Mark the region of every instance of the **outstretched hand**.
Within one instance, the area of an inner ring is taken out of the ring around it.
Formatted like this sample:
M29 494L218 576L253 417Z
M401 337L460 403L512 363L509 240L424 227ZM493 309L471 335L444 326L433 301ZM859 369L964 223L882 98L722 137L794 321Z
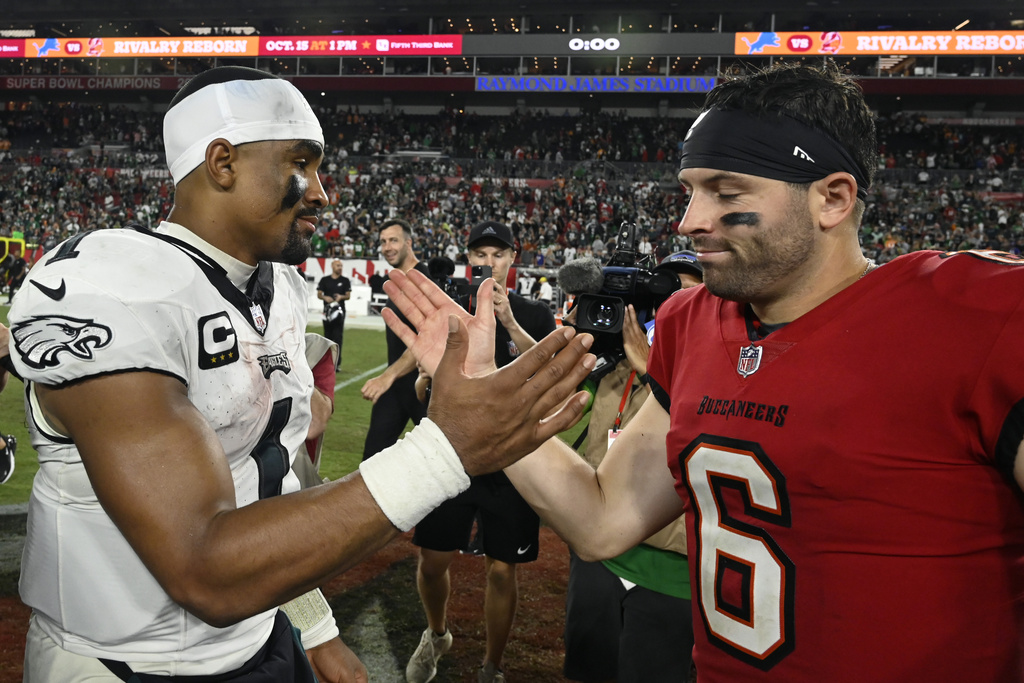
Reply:
M484 375L471 375L466 372L467 359L482 342L472 336L464 318L453 315L448 317L449 332L444 352L434 372L429 417L444 433L460 458L467 474L478 475L500 470L538 448L543 442L574 425L582 416L589 394L575 390L595 366L596 358L587 352L594 340L589 334L577 335L567 327L554 331L510 364ZM493 338L484 346L493 358Z
M421 368L432 377L444 352L449 332L448 316L455 316L464 322L468 330L470 346L464 369L469 377L484 374L495 370L494 353L495 319L493 306L494 280L487 278L478 288L476 314L471 315L427 277L414 269L405 274L395 268L390 274L384 288L391 301L406 317L412 327L403 323L394 312L386 308L382 312L385 322L410 350Z
M394 311L383 310L385 321L412 352L420 366L433 378L429 417L442 430L461 459L467 474L476 475L499 470L538 448L544 441L574 425L581 417L589 395L575 390L595 366L595 357L587 352L594 339L589 335L576 335L570 328L557 329L505 367L496 371L494 361L495 328L493 280L487 279L478 288L476 315L469 314L423 274L411 269L407 275L394 270L385 286L386 292L416 331L400 321Z

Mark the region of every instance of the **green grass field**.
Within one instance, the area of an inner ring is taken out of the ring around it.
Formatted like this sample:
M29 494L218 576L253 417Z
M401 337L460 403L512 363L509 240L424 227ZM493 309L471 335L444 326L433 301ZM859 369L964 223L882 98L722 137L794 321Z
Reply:
M321 458L321 474L330 479L337 479L355 470L360 462L372 405L361 397L360 390L366 377L375 376L386 362L386 350L383 330L346 329L342 367L336 381L343 386L336 391L335 411L328 426ZM24 411L24 394L22 382L11 378L5 391L0 394L0 433L13 435L19 440L15 473L8 483L0 486L0 505L14 504L27 502L33 477L37 469L36 456L30 445ZM582 427L578 425L563 435L571 444ZM7 324L7 306L0 306L0 319ZM310 331L322 332L317 326L310 326Z

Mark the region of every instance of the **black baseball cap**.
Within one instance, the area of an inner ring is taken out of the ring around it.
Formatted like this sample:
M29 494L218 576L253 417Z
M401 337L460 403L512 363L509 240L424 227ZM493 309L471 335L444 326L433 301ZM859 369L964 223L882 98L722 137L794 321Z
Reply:
M477 243L484 240L493 240L505 245L514 250L516 249L515 240L509 227L501 223L494 221L484 221L476 225L471 229L467 244L467 248L471 248Z
M700 276L703 280L703 268L694 252L688 250L684 250L665 257L655 268L655 270L663 269L670 270L677 273L684 272L690 272Z

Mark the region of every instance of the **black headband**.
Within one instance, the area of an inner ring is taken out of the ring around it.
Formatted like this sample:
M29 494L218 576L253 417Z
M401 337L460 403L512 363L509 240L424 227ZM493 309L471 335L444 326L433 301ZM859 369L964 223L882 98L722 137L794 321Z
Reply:
M708 168L740 173L796 183L806 183L821 179L835 172L846 172L853 176L857 184L857 198L866 200L869 183L865 172L845 149L829 135L780 112L758 115L735 109L710 109L701 113L687 133L684 142L680 168Z

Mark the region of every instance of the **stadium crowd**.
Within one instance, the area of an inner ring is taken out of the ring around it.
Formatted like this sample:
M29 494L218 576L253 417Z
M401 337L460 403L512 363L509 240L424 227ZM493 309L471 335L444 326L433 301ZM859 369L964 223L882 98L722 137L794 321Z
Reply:
M433 151L448 157L464 159L574 161L656 162L673 164L692 118L630 117L625 110L553 114L548 111L515 111L507 116L484 116L448 107L433 115L410 115L399 112L367 113L351 107L334 109L316 107L330 148L339 157L395 154L401 151ZM141 110L120 105L52 103L28 109L5 111L0 118L0 137L11 150L59 148L88 149L103 157L107 146L118 151L109 157L115 164L160 163L145 153L162 155L161 112ZM958 125L940 120L931 123L925 114L899 112L879 115L877 122L883 168L1005 170L1024 163L1024 130L1019 126Z
M402 217L416 227L415 246L422 258L444 255L457 259L470 225L490 218L511 224L521 244L521 265L555 267L580 256L605 256L622 220L643 225L647 240L640 248L661 256L689 246L674 231L686 202L673 177L678 144L690 121L683 119L629 118L623 112L552 116L528 113L499 117L470 116L448 108L433 117L351 111L319 111L331 141L322 170L332 204L324 213L315 243L317 255L376 259L379 224L386 218ZM24 111L6 111L0 119L0 137L11 144L0 155L0 236L23 235L27 243L46 249L84 229L114 228L131 220L152 225L168 212L173 191L162 165L161 115L117 106L52 104ZM1018 253L1024 248L1024 212L1021 207L1024 136L1021 128L930 123L925 115L898 113L878 116L881 164L861 233L865 254L881 262L917 249L993 248Z

